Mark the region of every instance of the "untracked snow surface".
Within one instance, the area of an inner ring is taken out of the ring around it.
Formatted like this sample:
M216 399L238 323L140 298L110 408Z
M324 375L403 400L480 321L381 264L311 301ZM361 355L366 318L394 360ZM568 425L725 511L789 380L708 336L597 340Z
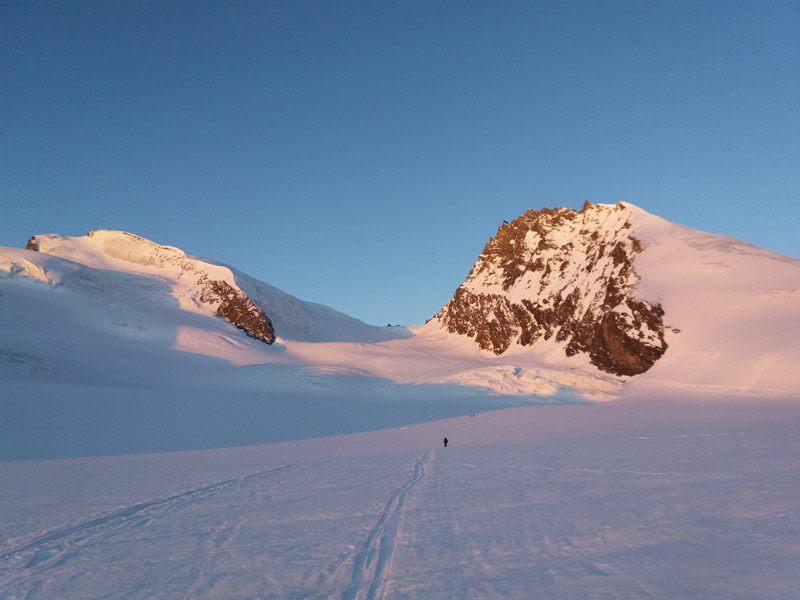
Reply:
M220 599L293 598L575 598L796 599L800 594L800 414L798 407L664 404L525 407L370 433L239 448L152 455L0 463L0 597L5 599L172 598ZM445 434L452 443L444 449L440 441Z

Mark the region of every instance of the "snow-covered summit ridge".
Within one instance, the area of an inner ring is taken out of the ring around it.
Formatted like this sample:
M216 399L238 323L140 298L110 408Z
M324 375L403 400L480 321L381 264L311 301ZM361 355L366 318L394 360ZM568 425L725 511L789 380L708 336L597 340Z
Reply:
M92 230L85 236L67 236L52 234L31 236L27 244L28 249L75 261L90 267L119 271L138 272L162 276L177 281L189 274L194 274L202 271L216 280L223 280L230 284L235 284L231 271L190 256L178 248L162 245L128 232L104 229Z
M321 342L348 341L369 343L410 336L405 328L387 328L372 326L321 304L301 300L267 283L251 277L228 265L209 259L189 254L178 248L160 244L128 232L97 228L84 236L67 236L54 234L36 235L28 240L27 249L68 260L87 268L134 274L166 283L183 310L205 313L210 309L254 337L270 344L279 339ZM26 274L31 276L38 267L29 263ZM52 271L51 277L61 277ZM42 273L37 278L47 280Z
M565 365L582 365L581 357L605 373L636 376L637 385L650 382L742 394L779 392L800 394L800 374L791 362L800 360L800 260L761 248L731 237L704 232L667 221L632 204L594 205L587 202L581 211L562 208L529 211L516 220L501 225L496 236L488 242L465 282L457 289L452 300L423 328L432 334L437 331L471 342L477 350L510 361L534 354Z
M276 339L274 327L268 315L261 309L238 287L230 269L191 258L177 248L159 245L142 237L126 232L101 229L92 231L83 237L71 237L52 234L32 237L28 242L27 249L71 259L93 268L136 273L168 281L175 289L175 296L185 310L201 310L206 306L250 336L271 345Z
M627 205L593 205L587 202L580 212L565 208L530 210L513 222L501 224L496 236L489 241L463 284L434 320L447 331L474 338L480 348L501 355L513 345L528 346L554 338L568 357L585 352L599 369L618 375L635 375L647 371L666 351L664 312L658 303L639 297L635 290L640 278L634 267L634 258L645 249L643 242L636 236L631 221L634 211Z

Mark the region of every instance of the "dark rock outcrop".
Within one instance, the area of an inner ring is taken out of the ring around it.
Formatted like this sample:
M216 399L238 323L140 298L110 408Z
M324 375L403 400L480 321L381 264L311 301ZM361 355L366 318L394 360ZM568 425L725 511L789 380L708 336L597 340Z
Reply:
M275 333L273 325L269 317L255 306L247 295L224 281L218 280L210 280L204 275L197 283L203 287L198 299L202 302L208 304L220 303L215 311L218 315L242 330L249 336L269 344L275 341Z
M667 347L664 336L663 311L661 306L633 296L639 278L634 269L634 257L643 250L643 243L632 235L628 209L622 204L612 207L586 203L580 212L565 208L530 210L513 222L501 224L496 236L490 239L466 280L456 291L453 298L434 318L447 331L474 338L479 347L501 355L514 344L530 346L541 340L552 340L562 344L567 356L585 352L599 369L617 375L630 376L645 372L663 355Z

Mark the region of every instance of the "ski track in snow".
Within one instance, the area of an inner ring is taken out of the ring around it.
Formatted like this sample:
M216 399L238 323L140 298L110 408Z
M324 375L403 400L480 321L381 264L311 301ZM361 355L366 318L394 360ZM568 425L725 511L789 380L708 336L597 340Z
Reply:
M401 531L402 520L408 496L426 475L426 466L429 462L431 454L429 449L414 466L412 477L389 498L375 526L370 533L363 549L356 558L351 583L343 595L343 600L373 600L385 598L387 583L392 571L392 564L397 538Z
M209 484L145 502L137 503L107 514L96 516L42 533L26 541L9 544L0 549L0 560L6 563L6 569L0 569L0 574L10 566L23 572L31 570L44 571L62 566L68 561L73 553L85 553L88 546L100 547L111 542L112 538L125 530L146 526L151 522L166 517L170 514L228 491L271 478L298 465L284 465L273 468ZM204 543L208 547L220 548L232 535L232 529L238 524L223 521ZM192 592L203 579L203 567L201 567L186 597L195 597ZM4 597L5 585L0 584L0 597ZM318 459L299 464L311 464L322 460Z

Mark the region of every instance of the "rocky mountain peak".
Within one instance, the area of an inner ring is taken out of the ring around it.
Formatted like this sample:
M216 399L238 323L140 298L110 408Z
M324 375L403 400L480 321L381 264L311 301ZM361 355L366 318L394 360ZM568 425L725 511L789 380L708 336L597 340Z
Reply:
M587 353L593 364L602 370L618 375L635 375L648 370L665 351L663 312L660 306L635 296L634 290L639 278L634 268L634 258L644 247L632 230L630 209L625 205L593 205L587 201L580 212L565 208L530 210L510 223L504 222L487 244L464 283L456 291L453 298L433 319L449 332L474 338L479 347L501 355L513 345L531 346L541 340L554 340L563 345L566 354Z

